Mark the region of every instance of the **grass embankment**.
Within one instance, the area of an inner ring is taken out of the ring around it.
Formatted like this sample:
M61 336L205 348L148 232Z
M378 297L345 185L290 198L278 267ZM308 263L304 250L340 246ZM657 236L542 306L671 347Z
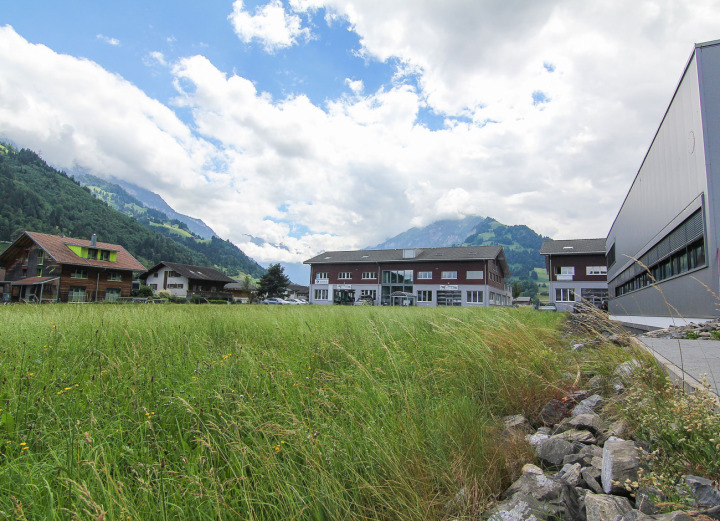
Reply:
M509 483L508 464L519 455L498 442L498 418L505 414L535 415L549 398L562 396L574 383L558 328L562 315L527 310L227 306L47 306L0 306L0 517L38 519L438 519L449 514L445 506L464 487L468 504L479 505Z

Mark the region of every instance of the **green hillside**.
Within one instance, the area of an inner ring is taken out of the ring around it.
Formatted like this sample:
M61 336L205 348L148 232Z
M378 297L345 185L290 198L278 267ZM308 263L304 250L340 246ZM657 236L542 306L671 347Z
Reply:
M536 268L544 268L545 264L544 258L539 253L543 240L548 240L549 238L541 236L525 225L517 225L509 226L501 223L492 218L488 217L478 224L470 235L463 241L462 246L469 246L502 245L509 263L513 279L527 280L536 278L531 274L535 273Z
M253 260L248 257L236 246L230 242L214 236L210 239L204 239L191 231L187 224L177 219L171 219L164 212L150 208L119 185L88 174L84 174L76 177L79 182L87 188L97 197L119 212L131 217L150 230L166 237L204 255L208 260L205 265L219 267L231 276L238 277L248 274L256 278L260 277L265 270Z
M247 274L258 278L265 270L229 242L215 237L208 241L196 239L181 223L154 221L156 211L146 209L147 221L144 226L137 220L114 209L102 200L94 197L90 188L83 187L64 173L49 166L35 153L27 149L17 150L7 144L0 147L0 243L14 240L25 230L89 239L94 232L100 241L120 244L148 267L162 261L167 261L216 267L232 276Z

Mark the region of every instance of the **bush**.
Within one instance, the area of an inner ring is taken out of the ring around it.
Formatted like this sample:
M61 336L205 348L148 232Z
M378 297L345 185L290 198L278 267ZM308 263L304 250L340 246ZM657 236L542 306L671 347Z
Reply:
M153 293L153 290L147 285L141 285L139 289L132 292L132 296L142 297L145 298L152 297Z

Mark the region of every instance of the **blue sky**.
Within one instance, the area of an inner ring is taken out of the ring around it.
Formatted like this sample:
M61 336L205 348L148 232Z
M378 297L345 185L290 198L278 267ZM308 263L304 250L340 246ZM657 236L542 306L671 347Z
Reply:
M469 215L491 216L507 224L524 224L553 238L604 237L643 158L695 42L720 39L720 0L627 2L614 0L598 3L552 0L501 2L493 0L282 0L189 2L27 1L3 4L0 19L0 138L39 151L48 162L70 172L80 168L106 178L120 178L160 194L177 211L199 218L261 262L298 263L324 250L364 248L414 226Z

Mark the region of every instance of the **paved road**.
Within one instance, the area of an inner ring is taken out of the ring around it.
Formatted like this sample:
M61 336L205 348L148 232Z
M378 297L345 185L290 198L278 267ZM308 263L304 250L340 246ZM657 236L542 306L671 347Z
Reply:
M703 374L716 394L720 395L720 340L695 340L659 339L644 337L638 337L651 351L664 358L695 379L702 382Z

